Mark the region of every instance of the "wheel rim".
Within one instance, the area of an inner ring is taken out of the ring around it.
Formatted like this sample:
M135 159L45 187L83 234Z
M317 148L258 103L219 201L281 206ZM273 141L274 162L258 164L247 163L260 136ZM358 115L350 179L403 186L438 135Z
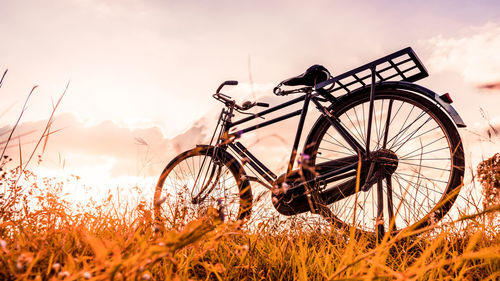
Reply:
M454 146L450 136L442 123L436 113L420 104L401 95L377 93L373 121L370 145L371 151L387 149L395 153L399 159L397 168L392 174L379 178L367 192L363 191L329 205L335 221L343 226L355 225L360 230L372 233L377 232L377 221L381 226L378 233L388 231L392 220L391 232L412 226L422 225L433 219L439 220L443 214L435 212L446 194L450 192L454 174L453 158ZM336 111L340 121L364 148L366 141L369 100L367 94ZM318 153L312 156L316 164L340 157L357 155L333 128L328 126L328 130L318 137L322 140L316 146ZM377 215L379 206L383 207L382 216ZM379 188L383 198L377 198ZM391 116L387 122L388 112Z
M172 226L183 225L192 220L200 217L206 215L209 209L216 209L220 218L224 220L236 220L240 211L238 183L234 175L227 166L220 164L217 165L212 161L210 156L200 155L188 155L169 165L160 178L155 195L155 215L163 220Z

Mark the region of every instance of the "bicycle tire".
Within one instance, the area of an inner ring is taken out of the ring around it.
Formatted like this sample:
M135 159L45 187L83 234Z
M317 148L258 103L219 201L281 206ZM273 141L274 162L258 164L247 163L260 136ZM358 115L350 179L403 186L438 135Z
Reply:
M154 195L154 213L156 219L172 227L181 226L192 220L203 216L210 207L219 210L219 215L224 221L245 219L250 216L252 205L252 194L250 185L240 164L230 155L211 146L199 146L193 149L183 152L173 159L165 168L159 178ZM203 180L210 184L202 184Z
M386 146L398 156L397 169L388 177L386 176L366 191L361 191L328 205L327 218L338 227L345 228L355 226L358 232L372 234L379 233L382 224L384 232L395 234L404 229L416 230L438 221L448 212L457 197L462 184L464 172L464 154L460 136L455 125L446 112L433 101L419 94L401 89L376 89L372 130L371 151L380 150L383 146L384 134L387 127ZM325 117L320 117L314 126L306 142L304 153L310 157L309 164L313 167L327 160L356 154L333 128ZM366 145L367 117L371 90L367 88L345 96L328 109L362 145ZM379 185L383 192L383 222L376 214L380 198L375 199ZM324 189L355 182L355 178L350 177L342 182L336 182ZM310 172L304 171L307 180L313 180L316 175ZM391 118L386 122L392 99ZM422 115L426 121L421 121Z

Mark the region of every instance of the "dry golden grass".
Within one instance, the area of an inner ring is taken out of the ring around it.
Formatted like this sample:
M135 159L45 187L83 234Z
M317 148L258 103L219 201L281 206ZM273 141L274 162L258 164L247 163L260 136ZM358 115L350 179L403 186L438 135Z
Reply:
M120 213L109 201L90 205L88 211L73 212L70 208L70 204L58 196L62 183L54 179L45 181L43 186L30 185L30 196L21 189L11 185L8 193L4 194L0 202L0 279L71 280L259 280L488 280L498 280L500 276L500 237L498 233L498 226L487 223L483 216L499 209L497 205L484 213L466 217L459 223L448 223L443 226L435 226L416 237L393 237L377 243L368 237L354 237L350 232L344 233L334 228L315 231L300 227L279 233L256 227L251 230L242 230L241 222L221 223L214 209L206 217L192 221L182 228L157 231L151 209L143 204L126 213ZM3 184L14 184L19 175L15 171L6 174ZM24 170L23 177L28 181L35 176Z

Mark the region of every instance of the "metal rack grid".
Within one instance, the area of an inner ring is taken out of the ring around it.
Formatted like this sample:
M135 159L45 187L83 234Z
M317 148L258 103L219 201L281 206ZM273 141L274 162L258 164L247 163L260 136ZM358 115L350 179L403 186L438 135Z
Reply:
M381 58L356 68L325 81L317 85L316 88L321 88L330 87L329 92L331 93L339 91L344 94L349 93L357 89L371 84L372 74L372 70L374 70L375 78L375 83L391 80L394 81L401 81L414 82L428 76L428 73L424 66L411 47L408 47Z

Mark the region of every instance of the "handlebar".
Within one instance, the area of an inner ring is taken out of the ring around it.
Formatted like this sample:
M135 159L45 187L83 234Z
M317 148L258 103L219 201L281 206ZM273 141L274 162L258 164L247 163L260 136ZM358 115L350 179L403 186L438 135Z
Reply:
M238 81L230 80L224 82L218 87L216 92L213 96L216 100L220 101L229 107L233 107L238 111L244 111L249 109L255 106L265 107L269 107L269 104L260 102L253 102L247 101L245 102L241 105L236 104L236 103L231 97L221 93L220 92L223 87L227 85L238 85Z
M217 93L212 96L217 100L220 101L226 105L227 106L234 106L235 109L239 111L245 111L250 109L254 107L255 106L265 107L269 107L269 103L257 102L253 102L247 101L242 104L243 105L238 105L235 100L234 101L231 97L221 93Z

